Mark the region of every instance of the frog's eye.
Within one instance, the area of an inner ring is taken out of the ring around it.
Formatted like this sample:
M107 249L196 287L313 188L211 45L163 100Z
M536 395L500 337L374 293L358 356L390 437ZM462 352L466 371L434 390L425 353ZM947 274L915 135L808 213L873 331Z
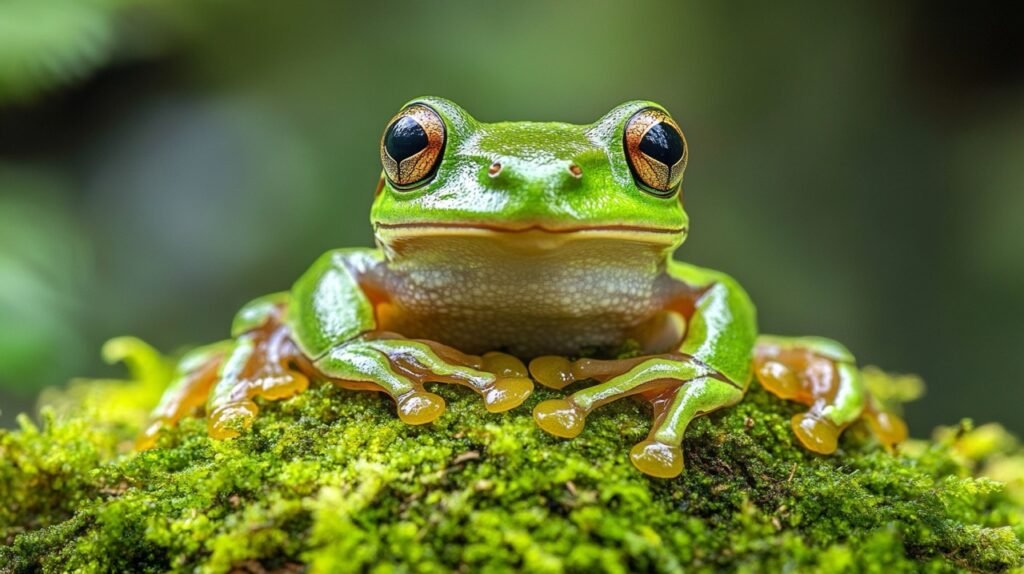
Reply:
M414 104L400 111L390 122L382 138L380 153L385 173L392 186L398 189L410 189L426 182L434 174L443 154L446 137L445 125L438 113L424 104Z
M668 196L673 194L681 183L687 160L687 148L685 139L680 128L668 114L656 108L647 108L637 112L626 123L624 133L624 144L627 160L634 176L640 187L658 196Z

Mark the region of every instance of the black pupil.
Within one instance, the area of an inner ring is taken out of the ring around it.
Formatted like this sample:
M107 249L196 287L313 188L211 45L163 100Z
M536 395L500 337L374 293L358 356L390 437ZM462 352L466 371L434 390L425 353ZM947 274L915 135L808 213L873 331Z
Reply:
M426 148L428 144L428 137L422 126L416 120L406 115L394 123L389 130L385 138L385 148L388 153L395 161L400 162Z
M646 133L640 143L639 148L646 155L668 166L672 166L682 158L684 151L684 145L681 135L672 127L663 122L659 122L650 128Z

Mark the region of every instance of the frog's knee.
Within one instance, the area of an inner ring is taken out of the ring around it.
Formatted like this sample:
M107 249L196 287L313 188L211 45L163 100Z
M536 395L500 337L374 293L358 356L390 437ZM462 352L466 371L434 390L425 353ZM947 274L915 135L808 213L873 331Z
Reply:
M288 292L280 292L257 298L244 305L240 311L236 314L233 320L231 330L232 337L236 337L263 326L274 317L279 315L287 304L289 297Z

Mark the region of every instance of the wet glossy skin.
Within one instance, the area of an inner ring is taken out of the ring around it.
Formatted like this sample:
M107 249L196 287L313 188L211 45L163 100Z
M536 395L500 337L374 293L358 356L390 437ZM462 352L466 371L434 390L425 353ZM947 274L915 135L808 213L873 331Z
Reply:
M691 419L739 401L754 375L772 392L812 407L792 420L795 434L806 447L824 454L835 450L840 432L863 415L887 446L901 441L906 431L900 420L882 413L867 395L852 356L838 344L824 339L757 338L755 311L745 292L727 275L674 261L672 255L689 233L679 187L689 153L682 132L663 108L651 102L627 102L590 125L520 122L487 124L478 122L453 103L434 97L411 102L389 125L380 144L385 171L370 215L379 249L337 250L324 255L289 291L259 299L242 309L233 327L233 339L195 351L182 365L140 445L153 446L159 429L205 402L212 436L223 439L241 432L258 412L257 398L276 400L306 389L310 378L329 380L346 388L384 392L396 399L399 417L412 424L430 423L444 412L444 400L422 387L425 382L458 383L477 391L492 413L517 407L531 394L534 380L556 389L584 379L595 383L562 399L543 401L533 412L541 429L567 439L582 432L586 416L601 405L629 395L650 401L654 414L651 435L631 450L630 459L642 472L661 477L677 476L683 469L681 441ZM627 347L641 350L639 356L621 361L613 358Z

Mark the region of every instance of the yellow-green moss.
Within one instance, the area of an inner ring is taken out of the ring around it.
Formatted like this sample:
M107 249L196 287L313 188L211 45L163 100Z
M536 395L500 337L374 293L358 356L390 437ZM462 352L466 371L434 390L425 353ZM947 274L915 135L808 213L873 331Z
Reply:
M672 482L650 479L632 468L627 449L647 433L646 413L641 405L623 401L591 416L584 434L571 442L552 438L536 429L529 415L533 403L554 395L542 391L525 406L503 415L487 414L474 394L441 387L450 409L437 423L423 427L403 426L386 398L319 385L297 398L266 406L251 431L235 441L209 441L202 420L190 419L163 440L162 448L140 454L124 454L162 375L155 356L136 365L141 383L81 382L62 395L50 396L39 427L23 419L21 431L0 431L0 571L226 572L230 570L430 572L527 570L532 572L739 571L807 570L865 572L1003 571L1021 567L1024 555L1024 459L1015 440L994 427L946 429L931 442L912 442L895 458L884 452L859 428L850 429L835 457L815 457L796 446L787 423L795 408L755 388L739 406L695 422L686 439L687 472Z

